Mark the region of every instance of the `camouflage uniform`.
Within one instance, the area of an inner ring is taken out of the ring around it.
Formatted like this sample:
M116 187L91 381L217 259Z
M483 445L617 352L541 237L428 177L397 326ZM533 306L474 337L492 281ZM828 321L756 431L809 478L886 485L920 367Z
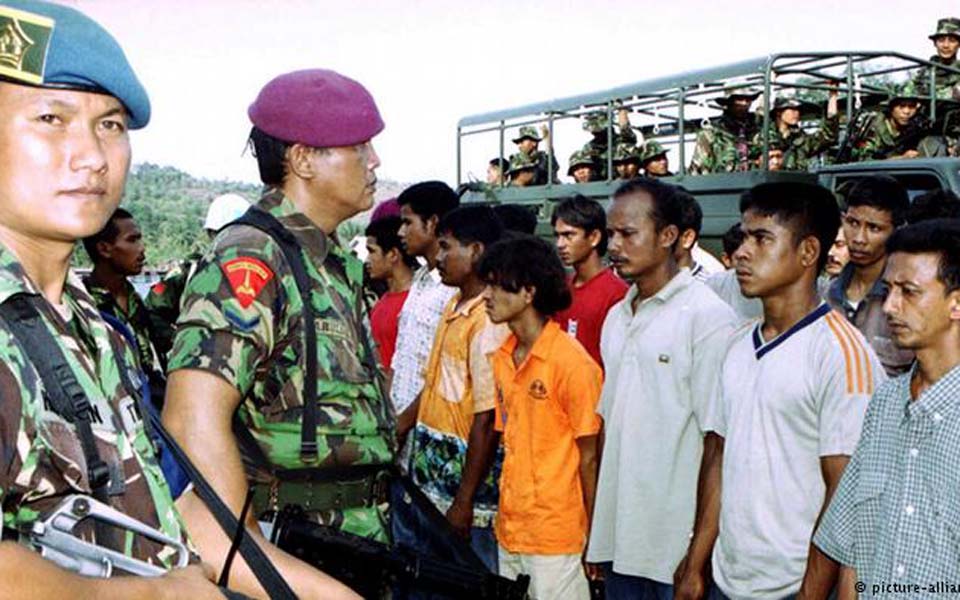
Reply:
M128 300L127 312L123 310L110 291L97 285L88 277L83 280L84 285L94 300L97 307L101 312L117 317L129 327L136 340L139 363L142 370L147 373L157 373L161 374L165 371L163 358L154 347L152 327L149 309L129 281L124 282L127 290Z
M590 113L584 117L583 129L594 136L591 140L584 144L580 150L590 156L594 163L598 181L607 179L608 145L608 127L609 121L606 111ZM635 147L638 139L631 126L626 127L614 127L612 134L613 147L623 144Z
M143 424L133 390L124 389L114 348L124 351L120 360L132 374L136 372L136 358L128 345L105 322L77 276L69 274L62 298L71 315L67 322L47 302L40 302L41 317L59 344L72 371L93 407L92 425L99 455L110 467L109 502L116 509L178 540L187 537ZM69 494L92 494L87 479L86 459L75 427L47 407L39 375L5 326L0 326L0 454L5 458L0 473L0 495L4 528L23 531ZM11 252L0 245L0 302L18 293L40 295ZM172 568L170 552L138 536L131 539L97 540L101 545L160 566ZM96 534L90 526L84 530L84 538L94 539Z
M191 255L165 274L163 278L151 287L144 301L150 318L154 344L160 356L166 356L172 347L175 331L175 325L180 313L180 301L187 282L196 270L202 255L197 253Z
M653 139L650 139L645 142L640 150L640 154L641 166L644 171L644 176L653 178L660 177L670 177L675 175L668 170L665 174L660 175L647 171L647 165L651 160L667 153L667 151L660 143Z
M313 288L312 301L316 313L318 372L317 462L305 463L300 454L305 352L300 294L279 246L265 233L248 226L229 226L221 231L184 291L174 348L170 357L170 369L198 369L218 375L235 387L243 399L238 414L273 469L298 469L392 464L395 456L395 419L383 389L372 347L366 310L362 300L363 264L309 221L278 189L268 189L258 204L291 231L301 246ZM313 512L313 519L357 535L387 541L384 520L385 504ZM244 456L252 483L274 483L270 474L252 465L256 457Z
M787 132L783 133L776 124L776 119L772 118L769 129L769 145L782 148L784 154L782 170L801 171L807 171L811 161L836 143L839 136L839 115L822 119L820 126L816 132L809 134L798 125L789 126ZM751 142L754 157L761 157L764 144L764 136L760 130ZM784 103L774 108L800 108L799 101L796 106L791 103Z
M511 159L518 154L524 154L530 158L536 165L536 174L532 185L546 185L552 173L552 180L555 184L559 182L557 175L559 168L557 158L554 154L552 168L549 163L550 159L548 153L538 149L528 153L520 152L511 156ZM514 144L525 138L529 138L538 142L542 141L535 128L528 126L520 127L519 137L513 139Z
M937 99L953 100L953 88L960 83L960 73L953 72L937 68L935 72L935 95ZM960 39L960 19L952 18L943 18L938 21L937 30L928 37L934 41L938 36L950 35ZM918 70L913 81L920 96L925 96L929 95L930 69L926 67ZM960 69L960 61L956 57L948 63L938 55L930 57L929 62L950 67L954 69Z
M725 114L715 122L698 132L689 170L692 174L703 174L749 170L750 163L751 146L762 124L758 116L750 112L745 119L739 121Z

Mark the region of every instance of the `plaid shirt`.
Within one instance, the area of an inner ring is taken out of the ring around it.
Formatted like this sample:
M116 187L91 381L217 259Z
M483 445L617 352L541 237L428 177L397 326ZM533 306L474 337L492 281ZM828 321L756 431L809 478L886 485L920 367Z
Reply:
M868 408L861 439L815 536L814 543L824 552L841 563L856 568L857 577L870 591L872 585L886 583L921 586L908 593L912 598L934 592L936 582L960 583L960 470L956 467L960 454L960 366L957 366L921 394L917 401L911 401L910 382L913 371L890 381L878 388Z

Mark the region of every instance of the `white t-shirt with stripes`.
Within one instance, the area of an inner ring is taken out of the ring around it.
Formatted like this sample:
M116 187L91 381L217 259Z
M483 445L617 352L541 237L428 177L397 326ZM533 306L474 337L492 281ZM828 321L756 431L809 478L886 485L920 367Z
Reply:
M876 386L886 378L881 363L861 334L839 313L822 304L789 330L769 341L762 340L760 321L742 327L734 338L721 370L721 405L716 431L725 437L722 477L720 530L713 556L713 574L720 589L730 598L775 599L797 593L801 584L814 525L822 508L826 489L821 472L820 457L852 454L859 438L867 404Z

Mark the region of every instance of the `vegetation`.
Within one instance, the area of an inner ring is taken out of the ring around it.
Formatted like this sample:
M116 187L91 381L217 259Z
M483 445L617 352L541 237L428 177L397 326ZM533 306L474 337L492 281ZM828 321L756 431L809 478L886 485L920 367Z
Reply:
M132 213L143 233L149 268L163 270L194 252L201 252L207 247L208 239L201 227L210 201L218 195L229 192L236 193L253 202L258 198L261 190L259 185L226 180L212 180L197 178L173 167L144 163L133 167L127 181L124 198L121 205ZM346 242L362 231L370 214L363 214L341 225L340 238ZM395 195L402 186L393 182L381 180L377 197ZM89 259L81 248L74 254L76 266L90 266Z

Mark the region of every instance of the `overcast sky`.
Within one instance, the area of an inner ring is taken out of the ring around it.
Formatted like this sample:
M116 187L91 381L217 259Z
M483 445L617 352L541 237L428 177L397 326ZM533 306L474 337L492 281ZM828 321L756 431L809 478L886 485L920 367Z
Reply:
M327 0L61 0L96 18L117 37L151 96L153 121L133 137L134 161L172 165L198 176L258 181L252 157L241 155L250 125L245 111L263 84L279 73L310 67L332 68L360 81L373 93L388 126L374 142L382 160L379 176L409 182L425 179L455 180L455 122L462 116L603 89L672 73L720 65L779 51L894 50L927 58L934 50L928 38L940 16L960 15L958 3L938 0L911 3L887 0L812 0L779 3L763 0L713 2L632 0L548 1L499 0L478 2ZM482 164L470 170L482 174Z

